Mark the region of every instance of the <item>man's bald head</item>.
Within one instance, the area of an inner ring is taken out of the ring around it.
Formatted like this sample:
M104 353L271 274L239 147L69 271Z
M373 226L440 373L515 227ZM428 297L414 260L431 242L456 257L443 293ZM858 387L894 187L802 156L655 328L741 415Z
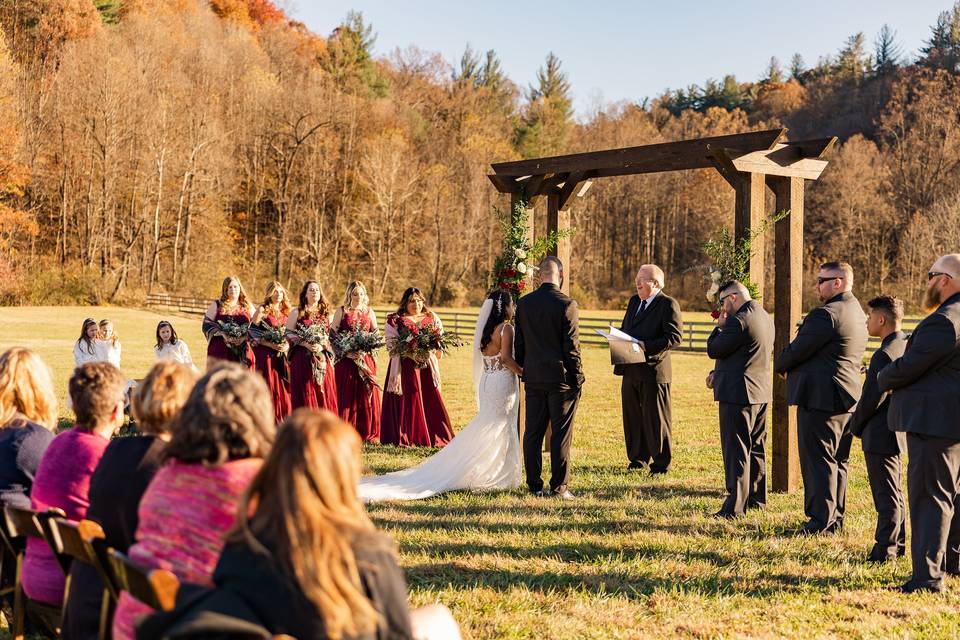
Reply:
M960 280L960 254L955 253L942 256L934 263L931 272L941 272L950 276L955 280Z
M923 307L928 311L932 311L947 300L960 292L960 254L947 254L937 259L931 268L927 286L923 300Z
M547 256L540 262L539 269L539 276L542 283L550 283L560 285L563 272L563 266L561 261L555 256Z

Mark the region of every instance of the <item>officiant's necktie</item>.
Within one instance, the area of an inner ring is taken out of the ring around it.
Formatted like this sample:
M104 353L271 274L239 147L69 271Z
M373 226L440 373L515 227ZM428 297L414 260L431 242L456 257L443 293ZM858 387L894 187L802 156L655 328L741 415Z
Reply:
M641 300L639 308L636 315L638 316L642 314L645 310L647 305L647 300Z

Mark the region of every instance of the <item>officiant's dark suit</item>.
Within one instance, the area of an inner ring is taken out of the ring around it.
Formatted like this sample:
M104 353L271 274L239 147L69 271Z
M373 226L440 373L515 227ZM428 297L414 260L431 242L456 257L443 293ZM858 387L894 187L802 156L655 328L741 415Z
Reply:
M831 532L842 528L845 509L849 454L853 437L847 424L861 394L861 366L867 340L866 318L858 300L848 289L835 294L807 314L794 339L776 359L775 372L787 374L788 404L797 406L798 446L804 489L805 514L809 518L803 529L808 533ZM821 293L837 281L852 282L852 268L849 277L821 277Z
M718 515L730 517L744 515L748 507L764 507L766 500L766 472L765 453L766 419L768 403L772 401L772 383L771 360L774 338L774 327L772 319L758 302L750 300L741 305L735 314L729 317L722 327L717 327L708 338L707 355L716 361L713 377L714 398L719 404L720 433L727 497Z
M642 300L637 294L631 298L620 327L622 331L643 342L646 362L614 366L614 374L623 377L621 387L623 423L627 455L631 468L643 468L649 466L651 473L666 473L671 463L672 417L670 392L672 377L670 351L682 342L682 321L679 303L661 290L656 292L652 299Z
M911 526L912 579L903 587L908 591L917 589L942 590L944 570L960 575L960 511L955 508L958 495L957 481L960 476L960 293L954 293L916 327L908 341L903 356L882 369L877 377L879 391L892 391L888 413L890 429L907 434L908 467L907 478Z
M569 458L573 423L582 387L585 381L580 355L578 305L555 284L545 283L535 291L518 300L516 316L515 359L523 369L522 379L525 388L526 416L523 442L524 462L528 487L534 493L542 491L542 446L547 427L553 425L550 445L551 465L550 491L560 495L566 492L570 477Z

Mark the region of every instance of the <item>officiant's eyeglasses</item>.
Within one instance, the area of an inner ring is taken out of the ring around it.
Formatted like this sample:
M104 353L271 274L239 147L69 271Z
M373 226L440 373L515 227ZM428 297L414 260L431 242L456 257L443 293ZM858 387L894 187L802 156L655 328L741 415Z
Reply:
M941 276L945 276L953 280L953 275L947 273L931 271L927 273L928 280Z

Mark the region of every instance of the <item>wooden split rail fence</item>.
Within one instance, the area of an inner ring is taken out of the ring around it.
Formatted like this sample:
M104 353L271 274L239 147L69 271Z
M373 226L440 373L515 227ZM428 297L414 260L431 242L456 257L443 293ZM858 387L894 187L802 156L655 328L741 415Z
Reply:
M210 304L209 300L154 293L147 296L146 304L148 307L188 314L202 315ZM465 340L469 341L475 328L478 313L474 311L458 311L435 309L445 329L456 333ZM684 322L682 343L677 347L679 351L705 352L707 339L715 326L713 322L692 321ZM611 324L618 326L620 321L606 318L584 316L580 318L580 333L581 343L587 345L602 346L606 344L606 340L596 333L595 329L608 330ZM395 311L395 307L375 307L378 319L384 324L387 315ZM904 320L904 330L908 332L920 321L916 317ZM866 351L871 354L880 344L879 339L871 338Z

